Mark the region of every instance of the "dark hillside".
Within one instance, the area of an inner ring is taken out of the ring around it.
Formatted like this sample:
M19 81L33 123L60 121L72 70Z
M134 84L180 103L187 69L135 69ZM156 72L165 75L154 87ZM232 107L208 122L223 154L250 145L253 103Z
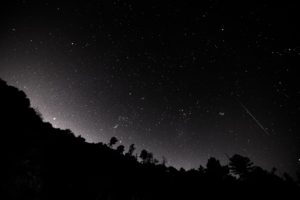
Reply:
M114 139L108 144L99 143L95 144L88 143L80 136L76 137L71 130L63 130L55 128L49 123L43 122L42 117L30 106L30 102L25 93L11 86L0 80L0 114L1 127L0 154L1 158L0 179L0 199L88 199L136 199L204 199L218 197L236 199L259 198L265 195L269 198L284 195L286 200L293 195L299 195L299 186L287 175L283 178L276 175L275 171L269 172L252 164L248 158L238 155L231 156L229 166L222 166L218 160L214 158L209 159L206 167L188 171L175 169L157 161L150 152L143 150L138 157L133 144L128 152L124 152L124 146L116 146Z

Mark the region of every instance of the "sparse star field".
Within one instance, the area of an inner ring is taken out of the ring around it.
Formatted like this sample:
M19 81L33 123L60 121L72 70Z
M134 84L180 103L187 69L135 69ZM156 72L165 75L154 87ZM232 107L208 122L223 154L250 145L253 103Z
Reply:
M152 152L160 161L163 156L167 158L168 164L180 168L198 168L200 164L205 165L208 158L213 156L227 164L227 156L237 153L247 156L257 164L268 169L275 167L281 172L286 171L292 174L299 170L300 148L299 120L300 116L299 59L300 55L299 26L299 13L295 4L289 3L238 1L220 1L216 0L187 2L161 1L102 1L98 0L70 2L66 1L9 1L5 6L1 6L0 49L0 78L26 92L32 104L42 115L45 121L51 122L54 127L71 129L76 135L82 135L89 142L107 142L114 135L128 148L133 142L138 150L146 149Z

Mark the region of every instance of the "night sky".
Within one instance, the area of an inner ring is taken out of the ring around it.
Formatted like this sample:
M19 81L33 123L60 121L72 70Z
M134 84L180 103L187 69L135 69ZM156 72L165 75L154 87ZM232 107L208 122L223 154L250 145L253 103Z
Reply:
M139 150L144 148L154 153L156 158L166 157L168 164L180 168L198 168L200 164L205 165L208 158L213 155L226 165L228 157L236 153L247 156L257 164L269 170L274 166L281 171L286 171L292 174L300 169L300 97L299 60L300 52L299 9L295 4L284 1L280 3L261 1L140 1L107 0L63 1L30 0L12 1L0 4L0 78L25 91L31 100L32 105L42 113L44 120L52 123L55 127L71 129L76 135L82 135L89 142L106 142L115 135L126 148L133 142Z

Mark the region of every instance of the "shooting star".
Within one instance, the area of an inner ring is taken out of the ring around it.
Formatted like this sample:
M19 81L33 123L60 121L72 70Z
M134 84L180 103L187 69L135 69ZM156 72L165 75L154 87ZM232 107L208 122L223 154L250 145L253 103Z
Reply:
M245 111L255 122L264 132L265 134L269 135L269 133L266 129L256 118L243 103L237 99L237 100L241 106Z

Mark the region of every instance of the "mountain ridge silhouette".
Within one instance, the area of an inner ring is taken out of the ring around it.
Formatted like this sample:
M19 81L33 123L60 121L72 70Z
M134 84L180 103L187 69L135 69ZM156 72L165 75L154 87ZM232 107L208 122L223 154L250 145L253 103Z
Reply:
M206 166L201 166L197 169L185 170L178 170L171 166L167 167L165 161L161 162L156 159L150 151L142 150L139 155L135 151L135 147L133 143L126 153L123 145L116 146L118 139L113 137L108 144L100 143L87 143L83 137L74 135L70 129L64 130L54 127L48 122L44 122L40 113L31 107L29 99L24 92L8 84L0 78L0 112L1 129L0 152L1 159L0 172L0 199L7 199L111 199L142 199L190 199L213 198L249 199L267 197L267 198L280 197L288 199L299 195L299 183L286 174L282 178L275 174L276 170L269 172L253 164L248 158L237 154L229 158L229 165L223 165L215 158L210 158Z

